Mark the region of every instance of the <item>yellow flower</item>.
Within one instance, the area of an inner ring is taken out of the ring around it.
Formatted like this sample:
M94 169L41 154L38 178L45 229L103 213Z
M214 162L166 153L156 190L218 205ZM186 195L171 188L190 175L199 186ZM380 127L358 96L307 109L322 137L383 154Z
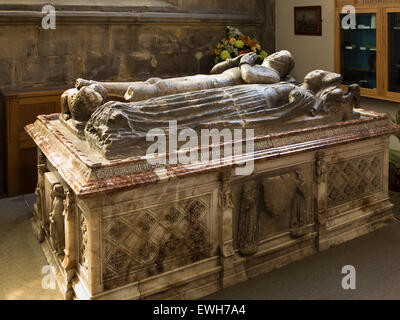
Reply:
M221 54L221 50L215 49L214 52L216 56L217 54L217 56Z
M243 41L239 40L238 40L236 41L235 42L235 46L240 49L242 49L244 46L245 45Z
M219 49L223 48L223 44L218 44L217 47Z
M221 57L224 61L225 60L232 58L231 57L230 53L226 50L224 50L223 52L222 50Z
M266 51L262 50L260 53L260 54L262 58L266 58L268 55Z
M261 50L261 48L260 44L257 43L256 46L257 50Z
M233 38L232 37L229 41L230 44L233 45L235 44L236 40Z
M256 47L253 47L251 48L254 53L256 53L257 52Z

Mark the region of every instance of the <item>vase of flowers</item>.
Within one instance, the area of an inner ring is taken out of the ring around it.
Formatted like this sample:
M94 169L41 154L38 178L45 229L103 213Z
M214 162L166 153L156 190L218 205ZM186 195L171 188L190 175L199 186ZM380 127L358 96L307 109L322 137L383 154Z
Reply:
M228 26L226 30L227 36L221 39L214 50L215 58L214 63L217 64L228 59L231 59L246 53L253 52L257 54L258 58L256 62L257 64L261 64L268 55L266 51L262 50L261 46L256 38L251 38L253 37L243 35L238 29L230 26Z

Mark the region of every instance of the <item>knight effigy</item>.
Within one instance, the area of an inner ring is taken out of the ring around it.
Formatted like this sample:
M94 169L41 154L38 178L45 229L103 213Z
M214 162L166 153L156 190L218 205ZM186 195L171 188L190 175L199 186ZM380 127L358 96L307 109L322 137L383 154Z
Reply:
M291 52L283 50L265 58L261 65L255 65L257 57L253 52L217 64L209 74L165 79L157 78L133 82L106 82L78 79L74 87L61 96L62 113L41 116L25 129L38 146L38 183L36 191L37 200L32 225L49 262L55 267L57 284L66 299L193 299L202 297L260 274L370 232L393 221L392 207L388 195L388 137L400 129L385 115L363 110L360 105L360 88L354 84L343 90L340 75L324 70L310 71L300 83L291 76L295 63ZM172 161L155 164L151 160L164 153L175 160L195 150L203 152L219 147L226 151L230 143L235 146L238 141L252 146L238 152L218 152L219 159L199 157L186 162ZM188 133L200 141L205 131L219 134L233 132L231 140L213 141L211 145L188 144ZM171 147L172 135L178 136L174 150L161 147L161 133L165 133L165 144ZM149 154L155 135L159 138L157 151ZM250 163L252 169L243 175L239 170ZM251 132L250 136L235 136L238 131Z
M170 79L153 78L144 82L124 83L104 83L77 79L76 88L67 91L62 98L63 113L60 117L75 127L81 126L81 136L108 158L113 158L143 154L146 134L154 128L166 129L170 120L177 121L179 129L190 128L197 130L204 128L254 129L258 135L296 127L335 122L357 118L358 114L352 110L358 105L360 88L355 85L351 86L348 93L344 93L339 87L341 83L341 75L320 70L313 71L306 76L302 85L295 85L290 73L294 66L294 60L289 51L280 51L266 58L261 66L255 65L257 54L251 53L221 63L215 66L209 75L200 75ZM128 102L104 102L108 94L124 97Z

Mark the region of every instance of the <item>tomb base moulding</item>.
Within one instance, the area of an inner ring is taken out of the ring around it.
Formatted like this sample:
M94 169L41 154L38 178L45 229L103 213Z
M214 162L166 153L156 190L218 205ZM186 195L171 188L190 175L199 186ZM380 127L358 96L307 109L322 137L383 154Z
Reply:
M320 251L370 232L393 221L392 208L388 194L388 152L389 136L400 129L384 115L357 109L361 118L302 129L254 137L254 172L248 176L236 175L236 169L248 155L243 155L231 163L201 163L197 165L174 165L157 168L135 157L113 160L108 160L71 132L60 120L58 115L39 116L35 123L25 128L38 147L38 177L36 210L32 221L34 229L49 262L55 269L57 284L67 299L196 299Z

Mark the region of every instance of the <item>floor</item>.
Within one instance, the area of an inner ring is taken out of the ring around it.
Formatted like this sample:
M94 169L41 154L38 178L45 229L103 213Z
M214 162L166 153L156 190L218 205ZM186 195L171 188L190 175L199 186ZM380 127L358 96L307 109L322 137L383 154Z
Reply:
M284 267L250 280L246 282L219 292L208 297L205 299L228 299L237 300L244 299L270 300L325 299L345 300L350 299L366 299L370 300L381 299L400 299L400 221L382 229L339 246L330 249ZM354 265L356 272L356 290L344 290L341 285L344 274L340 273L345 265Z
M204 299L362 299L400 299L400 222L398 222L345 244L330 249L230 288L221 291ZM47 263L39 245L32 232L29 219L32 214L32 205L34 201L34 195L27 195L18 197L0 200L0 299L62 299L57 290L50 289L44 289L42 283L46 284L46 267ZM356 290L344 290L341 286L343 275L341 271L344 265L351 265L355 267L356 273ZM396 206L396 215L400 220L400 194L392 192L391 197Z
M0 299L33 299L37 300L62 299L61 294L55 290L42 288L42 281L47 274L42 274L43 267L48 264L38 242L33 234L29 218L32 216L32 204L34 201L34 195L27 195L14 198L0 199Z

